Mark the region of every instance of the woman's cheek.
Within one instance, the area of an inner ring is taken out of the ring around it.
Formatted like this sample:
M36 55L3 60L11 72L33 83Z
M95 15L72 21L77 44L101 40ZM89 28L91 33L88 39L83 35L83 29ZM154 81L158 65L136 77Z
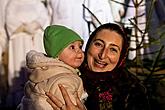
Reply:
M88 50L87 54L88 52L87 57L89 55L91 57L95 57L96 56L98 52L97 53L97 49L96 49L91 46L92 47Z
M90 50L87 54L87 61L90 62L94 59L94 55Z
M111 63L118 63L119 59L120 58L116 55L111 55L110 59L111 61Z
M87 57L87 61L88 63L89 69L92 69L94 60L93 61L93 56L92 58L91 54L88 53Z

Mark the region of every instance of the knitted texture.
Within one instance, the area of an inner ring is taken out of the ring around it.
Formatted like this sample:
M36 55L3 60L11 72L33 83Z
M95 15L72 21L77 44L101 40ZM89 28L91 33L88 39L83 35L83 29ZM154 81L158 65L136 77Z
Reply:
M79 35L77 33L70 29L64 26L56 25L52 25L50 26L49 26L45 29L44 34L44 47L46 52L49 57L54 57L52 58L58 57L58 56L64 49L65 48L70 44L76 41L80 41L84 42L83 41Z

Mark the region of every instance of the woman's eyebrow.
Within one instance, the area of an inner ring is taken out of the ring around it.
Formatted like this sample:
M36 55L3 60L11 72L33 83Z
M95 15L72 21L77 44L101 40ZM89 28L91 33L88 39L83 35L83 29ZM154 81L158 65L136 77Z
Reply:
M101 39L95 39L92 41L100 41L104 43L106 43Z
M115 46L116 47L120 50L120 47L118 45L114 44L110 44L111 46Z
M120 47L117 45L112 43L109 45L117 47L120 51ZM94 41L100 41L105 44L105 42L101 39L94 39Z

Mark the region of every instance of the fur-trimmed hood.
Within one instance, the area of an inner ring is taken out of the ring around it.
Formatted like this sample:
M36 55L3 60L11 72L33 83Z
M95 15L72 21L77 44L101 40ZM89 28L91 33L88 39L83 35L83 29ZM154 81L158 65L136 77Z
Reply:
M71 67L71 66L68 65L61 61L57 58L51 58L44 55L43 53L37 52L35 50L31 50L31 51L27 53L26 60L26 64L28 68L32 70L31 74L29 78L32 82L36 82L34 83L40 82L53 76L61 73L71 73L80 74L79 70Z

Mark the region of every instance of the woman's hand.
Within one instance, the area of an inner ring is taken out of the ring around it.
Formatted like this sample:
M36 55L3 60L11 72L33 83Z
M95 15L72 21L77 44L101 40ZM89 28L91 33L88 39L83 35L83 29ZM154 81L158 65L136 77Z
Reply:
M77 105L74 105L71 100L65 88L61 85L59 85L59 87L65 102L65 104L61 103L63 102L61 101L56 97L52 94L48 92L48 93L45 94L49 97L47 100L48 103L52 106L54 110L86 110L86 109L84 105L80 100L78 97L78 93L76 99Z

